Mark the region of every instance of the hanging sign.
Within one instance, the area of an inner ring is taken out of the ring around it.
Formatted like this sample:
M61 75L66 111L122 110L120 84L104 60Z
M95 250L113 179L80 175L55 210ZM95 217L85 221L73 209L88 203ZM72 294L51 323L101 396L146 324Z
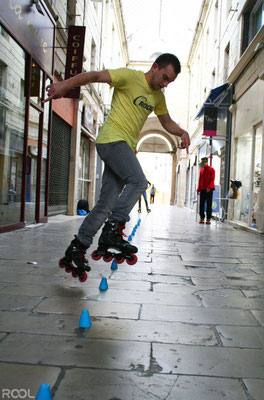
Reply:
M217 114L218 108L216 107L205 107L204 110L204 128L203 135L208 136L216 136L217 134Z
M69 26L68 33L68 39L67 52L65 72L65 79L68 79L82 72L83 58L84 47L85 33L85 26ZM77 87L70 90L64 97L69 98L79 99L80 93L80 87Z

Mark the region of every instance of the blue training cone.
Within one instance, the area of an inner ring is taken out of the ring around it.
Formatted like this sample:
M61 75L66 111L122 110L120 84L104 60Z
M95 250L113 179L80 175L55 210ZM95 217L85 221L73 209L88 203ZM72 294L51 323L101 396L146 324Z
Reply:
M92 326L92 323L91 323L89 314L87 310L83 310L81 316L79 323L79 327L82 328L88 328Z
M52 400L52 397L50 388L49 384L46 383L42 383L40 387L36 397L36 400Z
M117 270L118 268L117 264L115 260L114 258L111 264L111 270Z
M128 241L132 241L132 236L130 234L128 237Z
M108 285L106 277L102 277L102 278L99 288L101 290L106 290L108 289Z

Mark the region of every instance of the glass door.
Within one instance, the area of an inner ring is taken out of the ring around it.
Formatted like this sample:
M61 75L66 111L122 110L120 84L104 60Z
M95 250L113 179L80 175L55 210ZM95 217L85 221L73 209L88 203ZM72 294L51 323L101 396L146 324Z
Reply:
M25 213L25 224L34 223L36 220L36 209L37 187L38 156L39 142L39 136L40 120L41 112L34 108L35 107L30 106L29 119L28 139L27 154L26 182L26 190Z
M251 169L252 161L252 132L249 132L244 135L240 136L237 140L236 147L236 176L234 177L242 182L242 186L239 191L239 198L236 205L234 209L234 219L243 223L247 225L251 224L251 201L252 196L251 175L252 167Z
M253 180L252 207L252 218L251 225L252 227L257 229L257 213L259 205L260 199L260 189L261 177L262 147L263 137L262 130L262 126L260 126L255 129L254 136L254 140L253 175Z

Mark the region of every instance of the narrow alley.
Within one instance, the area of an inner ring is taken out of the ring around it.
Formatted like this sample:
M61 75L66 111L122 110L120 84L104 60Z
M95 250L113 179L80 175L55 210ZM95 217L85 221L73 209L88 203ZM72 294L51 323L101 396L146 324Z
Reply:
M89 259L92 269L86 282L81 283L58 267L58 262L84 217L59 215L49 218L48 224L38 224L1 235L0 282L1 311L0 318L0 385L3 398L34 398L41 384L49 383L53 400L223 400L263 400L264 386L264 295L263 236L237 229L227 224L212 222L211 226L199 225L192 211L174 206L162 206L154 205L150 214L140 213L141 222L132 241L139 249L136 265L120 264L117 270L111 270L111 263ZM92 324L91 328L78 328L82 310L88 310ZM134 208L125 232L128 236L140 218ZM102 277L107 277L108 291L99 291L99 285ZM98 233L89 254L96 248Z

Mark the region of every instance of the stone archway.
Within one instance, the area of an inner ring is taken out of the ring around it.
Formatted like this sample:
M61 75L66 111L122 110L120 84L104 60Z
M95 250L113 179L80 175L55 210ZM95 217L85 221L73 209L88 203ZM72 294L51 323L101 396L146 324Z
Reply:
M151 117L153 118L148 118L141 131L137 147L137 151L141 152L162 153L166 153L172 156L171 186L170 204L173 205L175 204L176 178L177 152L178 142L178 137L171 135L166 131L162 127L157 117Z

